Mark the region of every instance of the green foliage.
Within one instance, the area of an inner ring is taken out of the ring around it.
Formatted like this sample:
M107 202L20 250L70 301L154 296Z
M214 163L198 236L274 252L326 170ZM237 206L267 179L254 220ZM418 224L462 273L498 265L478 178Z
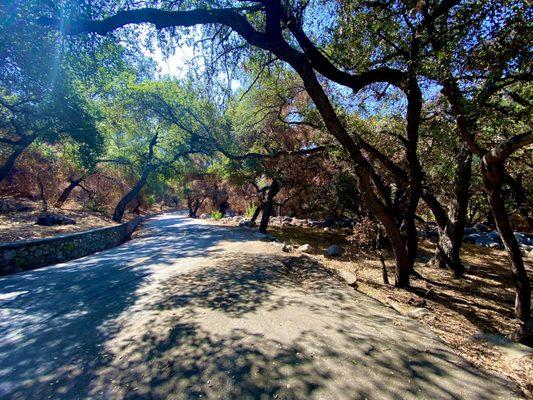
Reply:
M154 205L156 200L154 195L148 195L146 199L147 204L148 208L150 208Z
M218 210L214 211L211 215L211 217L215 220L220 220L223 216L222 212L221 212Z
M246 210L244 216L245 214L245 217L250 219L255 213L257 209L257 205L253 204L251 204Z

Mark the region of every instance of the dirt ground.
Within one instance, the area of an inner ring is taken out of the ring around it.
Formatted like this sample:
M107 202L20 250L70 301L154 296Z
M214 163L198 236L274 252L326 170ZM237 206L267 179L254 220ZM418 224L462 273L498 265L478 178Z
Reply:
M28 200L18 200L15 202L10 199L2 198L0 200L3 205L3 209L0 213L0 242L10 242L48 237L64 234L77 232L109 226L117 224L110 217L101 213L84 211L77 209L72 209L67 206L61 209L49 208L48 212L54 214L59 214L74 219L77 223L72 225L53 226L49 227L36 225L35 222L39 216L43 213L40 202Z

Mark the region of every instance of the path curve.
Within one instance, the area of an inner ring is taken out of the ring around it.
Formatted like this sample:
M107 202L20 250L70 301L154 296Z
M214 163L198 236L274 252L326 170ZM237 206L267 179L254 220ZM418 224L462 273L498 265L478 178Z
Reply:
M66 263L0 278L0 399L165 399L466 399L487 400L516 398L502 379L476 369L454 354L426 328L330 277L316 262L287 261L288 256L271 244L256 241L250 232L216 226L204 221L188 219L177 213L159 215L148 221L137 238L119 247Z

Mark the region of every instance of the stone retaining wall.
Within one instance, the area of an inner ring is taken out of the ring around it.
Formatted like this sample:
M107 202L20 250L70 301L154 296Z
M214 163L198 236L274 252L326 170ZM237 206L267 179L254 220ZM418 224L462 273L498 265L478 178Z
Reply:
M143 218L139 217L120 225L53 237L41 239L8 243L0 243L0 276L50 265L75 259L117 246L128 240Z

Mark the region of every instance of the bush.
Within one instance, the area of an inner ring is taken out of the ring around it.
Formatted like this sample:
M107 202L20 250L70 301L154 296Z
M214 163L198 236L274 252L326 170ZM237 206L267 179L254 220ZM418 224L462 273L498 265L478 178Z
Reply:
M153 195L149 195L146 200L148 208L151 208L155 203L155 196Z
M251 219L255 212L256 212L257 208L257 206L253 204L246 209L245 213L245 217L249 219Z
M223 215L220 211L216 210L218 211L214 211L211 215L212 218L216 220L220 220L223 216Z

